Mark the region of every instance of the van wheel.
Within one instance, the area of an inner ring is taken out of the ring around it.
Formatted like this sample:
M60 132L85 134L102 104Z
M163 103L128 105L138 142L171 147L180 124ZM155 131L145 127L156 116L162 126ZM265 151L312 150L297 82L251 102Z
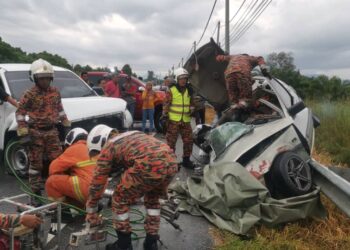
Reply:
M160 133L164 133L164 127L162 122L160 118L162 114L162 109L156 109L155 112L154 119L154 123L156 130Z
M13 170L18 176L23 178L28 176L28 172L29 162L27 153L25 149L19 142L18 138L13 138L7 143L4 156L6 170L9 174L13 175Z
M275 189L279 191L284 197L288 197L302 195L307 193L311 191L312 185L312 176L310 166L299 156L295 153L291 152L285 152L280 155L276 158L274 162L271 170L273 171L272 175L273 177L272 179Z

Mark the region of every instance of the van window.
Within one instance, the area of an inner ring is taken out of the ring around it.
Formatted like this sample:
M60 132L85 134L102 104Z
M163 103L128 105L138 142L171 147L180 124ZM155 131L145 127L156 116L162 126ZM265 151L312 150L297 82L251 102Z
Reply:
M96 93L83 81L76 75L69 71L54 71L54 79L52 85L58 88L61 94L61 98L69 98L91 96L96 96ZM22 97L23 93L34 85L34 83L30 81L28 71L9 71L4 73L7 80L10 89L13 97L18 100Z

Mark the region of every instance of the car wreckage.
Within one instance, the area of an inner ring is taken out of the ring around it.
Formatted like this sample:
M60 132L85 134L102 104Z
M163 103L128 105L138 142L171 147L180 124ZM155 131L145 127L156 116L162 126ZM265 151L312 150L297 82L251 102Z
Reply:
M215 60L216 55L224 53L220 47L212 40L199 49L189 58L184 67L189 71L191 84L195 91L199 95L215 108L216 112L224 117L233 116L230 122L222 122L222 119L211 125L202 124L197 126L194 132L194 144L200 148L197 158L204 164L236 162L245 167L252 175L265 184L274 198L283 198L306 194L313 189L312 171L308 163L314 142L315 128L320 124L318 119L304 103L291 86L273 77L271 79L257 75L258 71L253 71L253 101L250 110L238 110L230 105L226 91L224 73L227 63L220 63Z

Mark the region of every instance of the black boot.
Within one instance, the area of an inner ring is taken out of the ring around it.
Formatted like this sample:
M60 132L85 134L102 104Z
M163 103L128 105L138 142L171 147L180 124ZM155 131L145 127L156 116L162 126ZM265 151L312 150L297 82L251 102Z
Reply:
M108 250L133 250L133 248L131 242L131 233L127 233L118 231L116 231L118 236L118 240L116 242L109 244L107 244L105 249Z
M159 238L159 235L155 235L147 234L143 245L144 246L144 250L158 250L158 247L157 242Z
M186 168L193 169L194 169L195 166L191 160L190 162L190 157L183 157L183 159L182 166Z

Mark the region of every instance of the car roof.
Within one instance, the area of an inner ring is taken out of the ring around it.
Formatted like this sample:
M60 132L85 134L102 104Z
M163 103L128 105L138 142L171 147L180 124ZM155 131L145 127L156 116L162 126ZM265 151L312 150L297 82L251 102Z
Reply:
M11 63L7 64L0 64L0 70L1 68L7 71L29 71L31 64L26 64L14 63ZM57 71L69 71L66 69L61 67L55 66L53 66L54 70Z

